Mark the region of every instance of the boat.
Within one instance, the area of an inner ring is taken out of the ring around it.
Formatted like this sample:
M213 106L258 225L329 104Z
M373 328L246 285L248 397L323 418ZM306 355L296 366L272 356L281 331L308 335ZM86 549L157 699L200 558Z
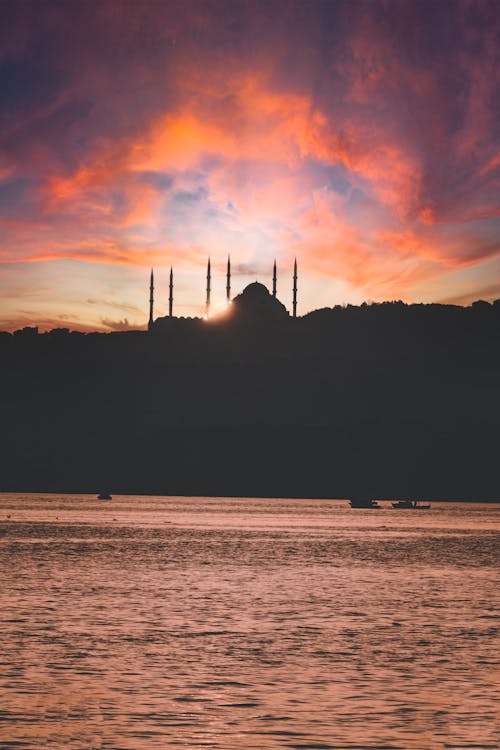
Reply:
M400 500L392 503L392 507L396 509L405 509L426 510L431 508L430 504L423 504L418 501L414 500L410 500Z
M353 498L349 500L350 506L352 508L380 509L380 507L377 501L375 500L364 498Z
M111 494L108 492L102 492L98 494L97 498L100 500L111 500L112 498Z

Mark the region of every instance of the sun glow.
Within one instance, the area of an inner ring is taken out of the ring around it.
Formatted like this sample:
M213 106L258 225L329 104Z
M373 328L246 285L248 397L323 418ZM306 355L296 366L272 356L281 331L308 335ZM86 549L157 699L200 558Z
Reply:
M205 315L204 318L207 322L211 323L215 323L222 322L228 319L232 316L232 312L231 302L223 306L217 306L211 309L209 316Z

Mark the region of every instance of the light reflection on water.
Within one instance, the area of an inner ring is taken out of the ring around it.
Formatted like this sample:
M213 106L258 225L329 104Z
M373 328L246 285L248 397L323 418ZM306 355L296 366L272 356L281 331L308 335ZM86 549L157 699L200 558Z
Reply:
M500 505L434 504L429 512L351 510L341 501L120 497L107 503L83 496L1 495L0 500L0 584L2 592L0 674L0 748L64 748L148 750L152 748L332 748L344 750L498 748L498 626L500 611L497 570Z

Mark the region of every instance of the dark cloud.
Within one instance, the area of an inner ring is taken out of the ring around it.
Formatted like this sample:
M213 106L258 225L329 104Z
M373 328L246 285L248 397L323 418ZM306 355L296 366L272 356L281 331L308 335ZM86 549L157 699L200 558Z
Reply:
M123 302L116 302L104 299L99 299L87 298L86 301L87 304L94 305L109 307L114 309L119 310L133 314L143 315L143 311L136 306Z
M146 171L140 174L140 177L144 183L149 185L160 191L168 191L174 185L174 180L172 176L161 172Z
M172 197L172 203L176 203L188 207L193 204L198 203L208 198L209 192L205 187L200 187L194 191L176 191Z
M232 265L232 273L236 275L251 276L265 275L269 276L271 273L271 268L268 263L262 262L250 262L246 263L238 263Z
M21 220L25 217L27 212L31 211L35 208L33 196L32 192L34 183L28 176L16 177L0 182L0 218L3 217L10 219L15 218Z
M114 320L107 318L105 318L100 321L104 327L110 329L114 331L122 331L135 330L145 326L139 326L129 323L128 319L124 318L120 320Z

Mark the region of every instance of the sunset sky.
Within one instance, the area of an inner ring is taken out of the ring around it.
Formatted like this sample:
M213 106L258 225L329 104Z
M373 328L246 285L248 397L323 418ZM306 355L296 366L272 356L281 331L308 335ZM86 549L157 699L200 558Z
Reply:
M290 309L293 259L299 263L299 315L318 307L367 300L444 301L462 304L500 297L500 116L499 59L500 12L498 2L257 1L99 2L2 2L0 24L0 328L9 330L31 324L112 331L147 324L149 271L155 266L157 315L167 312L169 266L174 266L176 315L202 314L207 256L212 260L214 309L223 307L227 254L232 254L234 295L254 279L269 285L274 257L278 264L278 296Z

